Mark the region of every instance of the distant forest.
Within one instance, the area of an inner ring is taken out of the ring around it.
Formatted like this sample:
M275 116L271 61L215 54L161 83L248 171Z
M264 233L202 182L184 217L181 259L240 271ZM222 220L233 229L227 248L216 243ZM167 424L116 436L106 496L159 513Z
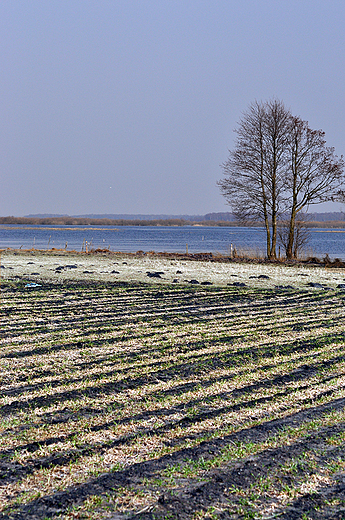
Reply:
M74 215L76 216L44 214L28 215L24 217L16 217L12 216L4 217L0 217L0 224L4 225L6 224L11 225L15 224L22 225L90 225L113 226L185 226L189 225L220 226L243 226L243 224L237 221L232 213L228 212L221 213L209 213L205 215L121 215L114 214L100 215ZM330 227L332 228L345 227L345 214L341 212L330 212L326 213L312 213L308 214L307 227ZM260 222L254 223L252 221L251 226L261 226Z
M196 220L188 220L180 218L152 219L115 219L99 217L97 218L60 216L56 217L11 217L0 217L0 224L4 225L5 224L11 225L15 224L22 225L66 225L70 226L83 225L112 226L185 226L189 225L222 226L239 226L244 224L234 221L227 221Z
M235 222L236 220L235 216L230 212L216 212L203 215L190 215L186 214L182 215L152 214L88 214L78 215L56 214L32 214L26 215L22 218L58 218L62 217L71 218L97 219L120 220L133 220L164 221L171 220L175 221L180 220L192 222L211 221L216 221ZM326 212L324 213L308 213L308 220L313 221L340 221L345 220L345 212Z

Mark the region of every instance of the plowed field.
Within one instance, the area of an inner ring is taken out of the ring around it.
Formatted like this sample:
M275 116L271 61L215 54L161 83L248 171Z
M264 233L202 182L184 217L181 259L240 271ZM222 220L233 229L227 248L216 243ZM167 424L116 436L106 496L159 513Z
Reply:
M67 281L63 284L45 283L37 287L27 287L19 279L2 282L2 304L0 446L1 519L140 519L265 518L296 519L345 518L345 362L344 291L337 289L328 290L168 285L121 282Z

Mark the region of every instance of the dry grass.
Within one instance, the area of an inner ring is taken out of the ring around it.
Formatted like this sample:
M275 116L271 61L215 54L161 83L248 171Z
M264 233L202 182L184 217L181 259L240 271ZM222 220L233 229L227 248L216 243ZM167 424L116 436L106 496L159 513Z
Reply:
M22 282L8 281L2 285L2 299L0 463L2 518L25 519L65 518L103 519L110 518L257 518L329 518L344 511L344 463L345 414L344 293L337 291L283 290L228 287L211 288L115 283L66 282L58 285L47 283L36 289L27 289Z

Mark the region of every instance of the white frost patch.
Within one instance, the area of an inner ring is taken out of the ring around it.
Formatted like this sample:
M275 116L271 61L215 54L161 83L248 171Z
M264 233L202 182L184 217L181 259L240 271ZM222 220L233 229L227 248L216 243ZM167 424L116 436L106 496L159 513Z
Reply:
M38 251L18 253L11 251L2 252L1 261L1 277L8 280L18 277L17 279L41 281L88 280L105 281L145 282L154 284L177 283L188 284L192 279L201 282L210 282L215 285L222 286L239 282L252 287L274 287L278 285L306 288L309 283L318 283L324 286L335 288L338 284L345 283L345 270L306 266L290 266L271 264L232 263L204 261L180 260L150 256L136 257L124 254L87 254L65 253L61 252L45 254ZM147 273L160 273L158 277L149 277ZM260 275L269 278L259 278ZM71 265L78 267L71 269Z

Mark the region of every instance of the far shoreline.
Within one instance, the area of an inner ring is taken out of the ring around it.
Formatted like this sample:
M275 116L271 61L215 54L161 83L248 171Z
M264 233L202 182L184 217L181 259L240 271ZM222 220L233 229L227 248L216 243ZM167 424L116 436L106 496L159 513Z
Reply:
M158 227L156 226L175 227L184 227L188 226L197 227L233 227L264 228L263 223L256 221L250 222L246 222L222 220L207 220L197 221L181 219L154 219L150 220L132 219L85 218L81 217L58 217L36 218L6 216L8 217L0 217L0 226L26 225L31 226L80 226L84 225L89 226L111 226L116 227L129 226ZM305 222L305 226L310 229L316 228L323 229L341 229L345 228L345 220L328 220L324 221L309 221Z

